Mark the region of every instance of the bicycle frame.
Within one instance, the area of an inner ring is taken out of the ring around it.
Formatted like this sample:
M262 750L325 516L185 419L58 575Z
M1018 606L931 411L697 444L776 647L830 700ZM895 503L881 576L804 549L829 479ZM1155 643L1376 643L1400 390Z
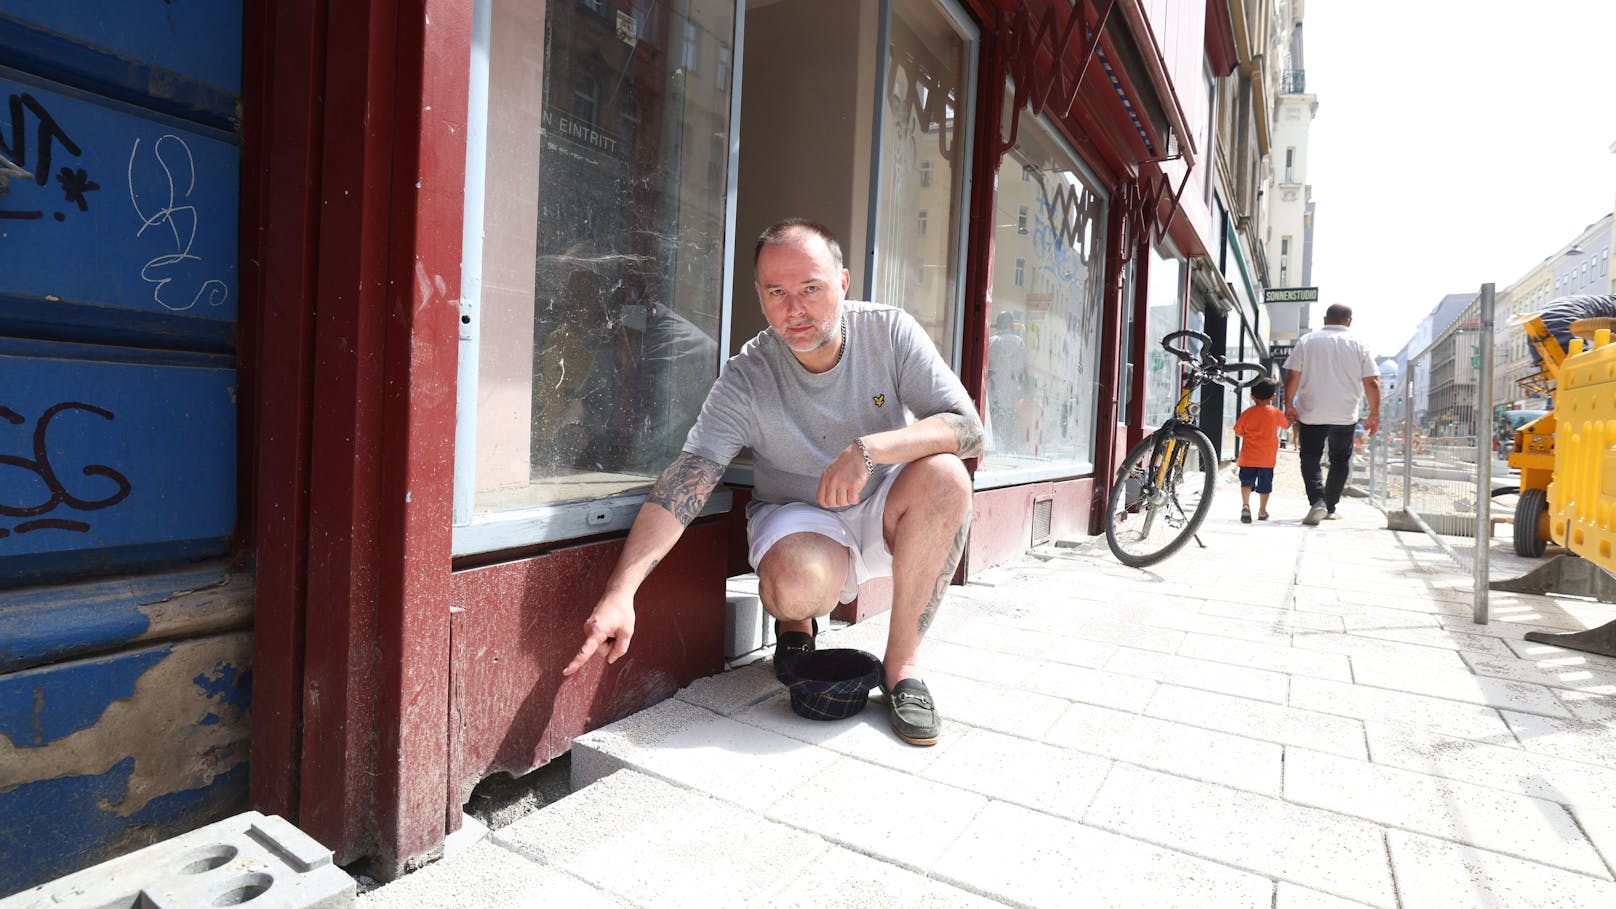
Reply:
M1152 434L1167 441L1161 447L1162 455L1157 463L1157 474L1152 479L1153 486L1161 486L1166 482L1168 469L1173 462L1176 444L1173 429L1180 425L1196 427L1194 392L1203 383L1197 370L1191 368L1186 371L1182 389L1171 418Z

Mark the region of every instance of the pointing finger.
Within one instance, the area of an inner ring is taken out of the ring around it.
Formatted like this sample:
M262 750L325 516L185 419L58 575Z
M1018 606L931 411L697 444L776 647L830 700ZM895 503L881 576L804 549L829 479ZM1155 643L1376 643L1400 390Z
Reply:
M571 676L588 661L599 647L608 637L604 630L598 629L589 635L578 653L568 665L562 671L563 676Z

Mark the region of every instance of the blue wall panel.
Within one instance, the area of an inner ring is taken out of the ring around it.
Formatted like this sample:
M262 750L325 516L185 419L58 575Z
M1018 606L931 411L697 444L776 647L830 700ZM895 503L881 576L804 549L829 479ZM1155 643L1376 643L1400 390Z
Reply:
M0 0L0 58L8 65L109 96L228 129L237 120L236 99L241 90L242 4L220 0L178 3L168 0Z
M0 69L0 95L7 107L0 115L0 149L14 170L0 199L0 297L0 329L8 322L47 326L63 323L98 325L96 340L111 340L124 315L170 317L171 332L186 332L186 323L210 323L215 334L237 318L237 288L239 153L230 136Z
M0 585L37 582L69 572L123 567L133 561L187 558L226 551L235 516L236 381L232 367L87 359L51 353L62 348L77 353L87 348L40 344L36 355L0 351Z
M199 638L0 676L0 858L0 897L234 813L244 802L247 765L250 635L237 633Z

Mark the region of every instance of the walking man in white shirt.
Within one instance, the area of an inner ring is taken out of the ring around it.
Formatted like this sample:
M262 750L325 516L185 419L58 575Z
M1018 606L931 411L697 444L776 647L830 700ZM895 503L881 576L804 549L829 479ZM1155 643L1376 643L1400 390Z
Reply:
M1326 310L1323 328L1302 337L1286 361L1285 416L1298 428L1300 468L1311 506L1302 523L1310 526L1336 517L1336 508L1348 477L1360 402L1367 396L1368 412L1363 424L1371 436L1377 431L1381 389L1378 370L1366 345L1349 333L1353 313L1347 305L1333 304ZM1320 461L1327 448L1329 460L1327 477L1321 481Z

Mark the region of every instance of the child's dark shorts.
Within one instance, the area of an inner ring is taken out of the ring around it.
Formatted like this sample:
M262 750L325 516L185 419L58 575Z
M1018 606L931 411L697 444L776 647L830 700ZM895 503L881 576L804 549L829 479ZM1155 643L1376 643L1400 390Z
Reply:
M1257 467L1239 466L1239 482L1242 487L1253 487L1258 494L1268 494L1272 492L1274 468L1270 467Z

